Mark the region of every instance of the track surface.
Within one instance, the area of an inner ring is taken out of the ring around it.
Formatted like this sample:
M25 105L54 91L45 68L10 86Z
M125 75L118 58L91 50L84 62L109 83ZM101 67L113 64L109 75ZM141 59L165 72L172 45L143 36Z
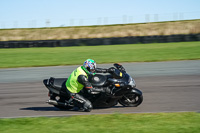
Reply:
M59 116L78 115L108 113L120 112L121 113L134 113L157 112L165 112L188 111L200 111L200 96L199 98L200 90L200 60L193 61L156 62L144 63L123 63L128 73L136 80L137 88L143 91L144 99L143 103L137 107L124 107L120 105L111 108L103 109L95 109L88 113L84 112L76 111L62 111L57 109L52 106L45 103L48 99L47 95L48 91L43 85L42 80L51 76L56 77L68 77L72 70L73 70L78 66L70 66L48 67L29 68L7 69L0 69L0 117L3 118L11 117L42 116ZM106 68L112 66L112 64L103 64L98 66Z

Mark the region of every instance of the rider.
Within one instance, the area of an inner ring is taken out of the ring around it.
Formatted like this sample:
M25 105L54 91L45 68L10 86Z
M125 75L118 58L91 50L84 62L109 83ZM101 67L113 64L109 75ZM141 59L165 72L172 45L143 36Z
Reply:
M87 59L83 64L83 66L81 66L74 70L69 77L66 83L67 92L71 98L70 100L72 100L75 105L80 108L83 108L85 112L86 111L90 111L92 109L92 105L90 101L79 94L78 94L84 87L90 91L88 92L104 92L109 93L109 89L107 88L94 88L88 80L88 77L97 73L95 72L102 73L112 72L114 68L104 69L100 68L96 68L96 63L95 61L91 59Z

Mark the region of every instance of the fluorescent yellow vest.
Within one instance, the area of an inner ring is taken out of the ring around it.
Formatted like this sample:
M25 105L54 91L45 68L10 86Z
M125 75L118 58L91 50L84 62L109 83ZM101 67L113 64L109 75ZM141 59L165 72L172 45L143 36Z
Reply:
M86 73L81 67L82 66L79 67L72 72L68 79L66 83L66 86L69 91L73 93L77 93L80 92L81 89L83 89L84 85L80 84L77 80L79 75L86 75L84 76L88 77Z

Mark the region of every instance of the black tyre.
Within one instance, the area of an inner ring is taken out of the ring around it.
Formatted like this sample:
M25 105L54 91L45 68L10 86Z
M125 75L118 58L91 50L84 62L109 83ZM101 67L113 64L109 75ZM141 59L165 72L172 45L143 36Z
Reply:
M143 99L143 95L141 95L131 92L132 93L128 93L123 96L119 101L120 104L126 107L136 107L142 103Z

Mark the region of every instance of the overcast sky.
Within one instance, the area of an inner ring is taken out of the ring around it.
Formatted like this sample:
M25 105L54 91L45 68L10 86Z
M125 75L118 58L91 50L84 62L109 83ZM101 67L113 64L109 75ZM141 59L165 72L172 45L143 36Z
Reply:
M51 26L52 27L65 26L88 25L116 24L123 23L135 23L146 22L175 20L194 19L200 19L200 0L0 0L0 28L31 28Z

